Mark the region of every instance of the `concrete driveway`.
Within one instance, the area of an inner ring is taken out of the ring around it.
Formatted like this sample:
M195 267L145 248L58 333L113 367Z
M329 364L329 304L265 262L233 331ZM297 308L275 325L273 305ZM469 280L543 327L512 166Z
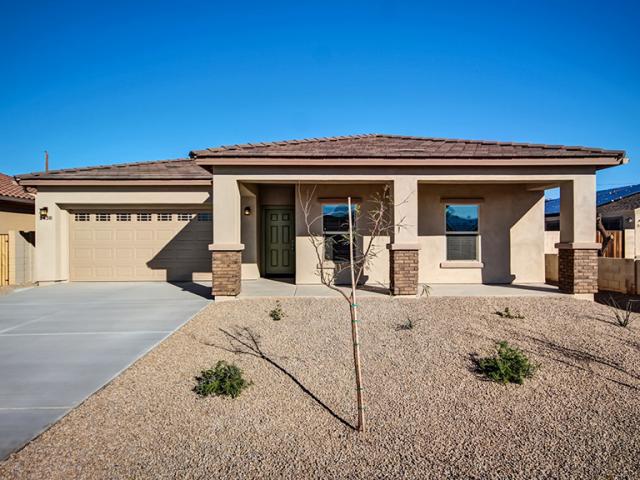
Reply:
M194 284L142 283L70 283L19 291L0 297L0 460L24 445L119 374L123 370L155 346L208 304L209 286Z

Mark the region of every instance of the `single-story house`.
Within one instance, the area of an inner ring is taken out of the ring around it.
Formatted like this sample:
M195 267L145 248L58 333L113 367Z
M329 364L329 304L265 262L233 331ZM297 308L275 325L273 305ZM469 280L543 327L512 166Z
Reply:
M6 234L10 231L33 231L35 227L35 219L34 215L35 201L35 197L33 189L27 189L22 186L11 176L0 173L0 234Z
M621 232L622 258L635 258L640 255L640 184L600 190L596 192L596 215L601 218L603 227L609 232ZM560 230L560 199L547 199L545 205L545 228L547 232L556 232Z
M184 159L70 169L20 175L21 184L38 188L36 274L38 282L144 280L175 281L213 279L213 296L235 296L241 291L241 281L273 276L290 276L299 284L319 283L319 262L308 236L325 238L324 268L341 261L344 251L334 237L344 234L345 200L351 195L366 218L368 199L388 186L392 193L394 222L403 225L377 241L381 251L366 268L365 277L368 283L387 284L395 295L415 294L421 284L454 283L543 283L545 279L544 246L544 189L560 187L560 289L569 294L589 295L597 291L597 244L595 240L595 175L598 170L626 163L625 151L594 148L460 140L373 134L228 146L193 151ZM300 200L309 196L317 223L307 230ZM356 227L366 239L368 224L362 220Z

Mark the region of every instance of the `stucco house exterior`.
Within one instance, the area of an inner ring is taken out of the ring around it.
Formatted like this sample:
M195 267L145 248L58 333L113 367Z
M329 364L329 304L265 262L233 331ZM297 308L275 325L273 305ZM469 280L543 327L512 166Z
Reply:
M215 297L235 296L241 291L241 281L274 276L290 276L299 284L319 283L318 261L308 236L324 236L326 267L341 261L344 252L334 238L341 235L346 215L345 199L351 195L366 216L368 198L388 186L393 196L394 221L403 225L378 242L381 251L365 272L366 282L387 284L395 295L415 294L421 283L544 283L544 189L561 188L560 289L568 294L589 295L597 291L597 244L595 240L595 171L627 162L625 152L593 148L445 139L373 134L228 146L194 151L185 159L60 170L19 176L22 185L37 187L37 225L36 277L39 282L143 280L175 281L212 280ZM298 200L310 193L318 221L311 233L307 231ZM366 237L366 221L355 226Z

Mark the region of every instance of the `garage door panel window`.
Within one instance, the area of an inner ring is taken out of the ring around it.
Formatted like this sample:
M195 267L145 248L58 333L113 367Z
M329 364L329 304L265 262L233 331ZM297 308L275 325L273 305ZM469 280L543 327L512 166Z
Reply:
M152 220L152 216L151 213L137 213L136 216L137 221L140 222L149 222Z
M116 216L116 221L121 222L130 222L131 220L131 214L129 213L117 213Z
M167 222L172 221L172 214L170 213L160 213L158 214L157 215L157 220Z
M76 222L86 222L90 221L90 214L88 213L75 213L74 218Z
M193 214L189 213L178 213L177 216L177 220L182 222L189 221L193 218Z
M210 212L201 212L197 214L197 221L205 222L206 221L212 221L212 213Z
M480 243L479 234L479 205L463 204L465 205L456 205L452 204L445 207L446 256L446 260L451 261L479 261L479 256Z
M96 216L96 221L101 222L107 222L111 221L111 214L107 213L97 213Z

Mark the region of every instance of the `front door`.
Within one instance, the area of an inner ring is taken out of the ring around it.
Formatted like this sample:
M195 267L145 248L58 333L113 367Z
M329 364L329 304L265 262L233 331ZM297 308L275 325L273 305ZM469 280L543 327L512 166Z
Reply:
M265 269L264 276L293 276L295 272L295 245L294 224L293 217L294 213L292 208L284 207L264 207L263 240L264 247L263 251L264 255L263 261Z

